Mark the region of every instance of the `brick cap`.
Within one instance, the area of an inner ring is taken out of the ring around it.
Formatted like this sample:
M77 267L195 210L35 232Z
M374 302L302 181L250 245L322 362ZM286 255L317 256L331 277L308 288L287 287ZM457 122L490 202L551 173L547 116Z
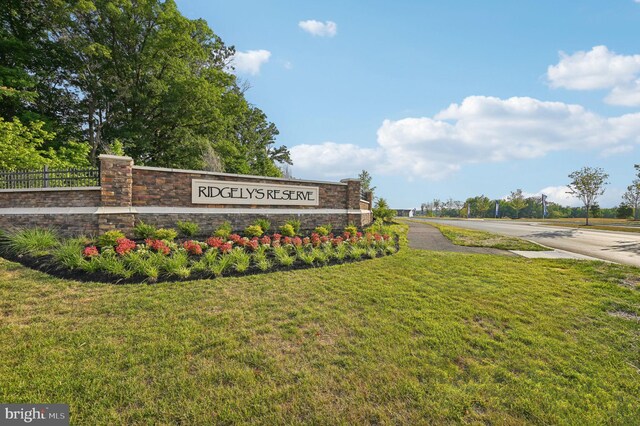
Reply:
M108 159L112 160L121 161L132 162L133 160L131 157L127 156L121 156L106 154L100 154L98 158L102 160L103 159Z

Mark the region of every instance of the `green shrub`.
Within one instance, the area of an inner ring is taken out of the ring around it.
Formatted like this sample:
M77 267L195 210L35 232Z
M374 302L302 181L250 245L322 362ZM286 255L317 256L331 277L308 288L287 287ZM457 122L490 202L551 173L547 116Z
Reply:
M357 234L358 230L358 228L354 225L350 224L346 227L345 227L344 231L349 233L351 236L355 236Z
M312 251L315 261L316 261L321 264L325 264L329 261L330 257L329 253L323 249L315 248Z
M171 257L166 257L162 265L167 274L177 276L182 278L186 277L190 274L185 274L185 269L189 271L188 264L188 256L186 252L181 251L179 252L175 252Z
M284 223L291 225L292 226L294 231L294 235L295 235L299 234L301 225L301 221L297 219L291 218Z
M255 220L254 225L256 225L260 227L264 233L267 233L269 230L271 225L270 221L264 218L260 218L260 219Z
M187 237L192 237L198 234L199 230L199 224L189 221L177 221L176 225L181 235Z
M395 210L389 208L387 201L383 198L379 198L376 203L372 211L374 219L381 219L383 222L388 223L392 222L396 214Z
M121 238L125 238L125 235L120 231L116 230L112 230L104 233L98 237L97 244L100 247L113 247L117 245L117 240Z
M231 225L228 221L225 221L215 230L214 235L227 241L233 230Z
M297 254L297 258L307 265L312 265L315 260L315 255L312 250L312 252L305 252L304 250L300 250Z
M337 260L342 261L345 259L349 252L349 249L347 244L342 244L338 246L337 246L332 254L332 257Z
M361 259L364 254L366 254L366 249L354 246L352 246L349 255L350 258L356 260Z
M261 271L267 271L271 268L272 264L271 263L268 259L264 258L255 263L256 267Z
M295 260L295 258L294 257L289 255L287 250L283 247L278 247L274 248L274 254L277 262L281 265L287 267L291 265L292 265Z
M296 233L295 229L291 224L287 223L279 228L280 232L281 235L291 237L295 237Z
M314 232L321 236L325 236L329 234L331 232L324 226L319 226L314 229Z
M40 256L49 254L51 250L59 244L58 236L53 230L42 228L32 228L28 229L22 229L8 235L6 244L9 252L18 255L25 255Z
M209 266L209 270L215 275L213 276L219 277L232 266L231 263L232 259L228 256L222 256L217 258L215 262Z
M78 269L83 263L88 262L84 259L83 250L85 246L86 239L83 237L79 238L72 238L63 240L53 251L52 254L55 262L69 269Z
M177 239L178 233L175 229L171 228L161 228L156 230L153 236L154 238L162 240L171 241L175 240L176 237Z
M155 236L156 231L156 227L152 225L146 224L143 221L139 221L135 226L133 231L136 238L143 239L151 238Z
M231 264L237 272L242 273L249 269L251 256L247 253L241 248L234 248L232 252L227 255L231 260Z
M245 227L244 234L245 236L250 238L254 237L258 237L262 236L264 232L262 228L258 225L251 225L246 228Z

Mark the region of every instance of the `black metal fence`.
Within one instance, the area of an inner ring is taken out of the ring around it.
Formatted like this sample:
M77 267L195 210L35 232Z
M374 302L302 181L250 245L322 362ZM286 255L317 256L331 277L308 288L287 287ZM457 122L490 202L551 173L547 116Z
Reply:
M99 168L70 169L50 169L46 166L40 170L34 170L0 171L0 189L17 189L67 187L91 187L100 185L100 173Z

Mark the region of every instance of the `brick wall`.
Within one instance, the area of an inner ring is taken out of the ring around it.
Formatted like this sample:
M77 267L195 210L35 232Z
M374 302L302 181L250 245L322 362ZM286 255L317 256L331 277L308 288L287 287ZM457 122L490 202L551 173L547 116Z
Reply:
M131 158L106 155L100 157L101 172L101 186L97 188L67 189L62 190L40 189L13 191L0 189L0 229L11 229L19 227L49 226L57 229L63 234L96 234L112 229L120 229L130 234L136 222L140 220L161 227L174 227L178 220L189 220L199 224L203 232L208 233L225 221L229 221L236 230L242 229L259 218L268 218L274 228L291 218L300 219L303 229L312 229L319 225L331 224L336 230L350 224L365 226L371 222L371 199L360 200L360 180L348 179L338 182L322 182L170 169L135 166ZM309 187L318 187L319 195L318 206L291 205L248 205L192 204L192 179Z

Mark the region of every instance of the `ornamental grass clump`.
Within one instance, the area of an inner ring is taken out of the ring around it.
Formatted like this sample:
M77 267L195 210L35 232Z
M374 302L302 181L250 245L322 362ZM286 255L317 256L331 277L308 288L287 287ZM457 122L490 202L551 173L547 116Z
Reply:
M111 247L115 247L119 239L125 238L125 235L120 231L116 230L112 230L104 233L99 237L97 241L97 245L102 248Z
M262 229L263 233L267 233L270 229L271 225L270 221L264 218L259 218L254 221L254 225L258 226Z
M22 229L8 235L5 243L9 252L18 255L42 256L50 253L59 243L57 235L53 230L42 228L32 228L28 229Z
M295 228L290 224L286 223L279 228L280 232L283 236L294 237L296 234Z

